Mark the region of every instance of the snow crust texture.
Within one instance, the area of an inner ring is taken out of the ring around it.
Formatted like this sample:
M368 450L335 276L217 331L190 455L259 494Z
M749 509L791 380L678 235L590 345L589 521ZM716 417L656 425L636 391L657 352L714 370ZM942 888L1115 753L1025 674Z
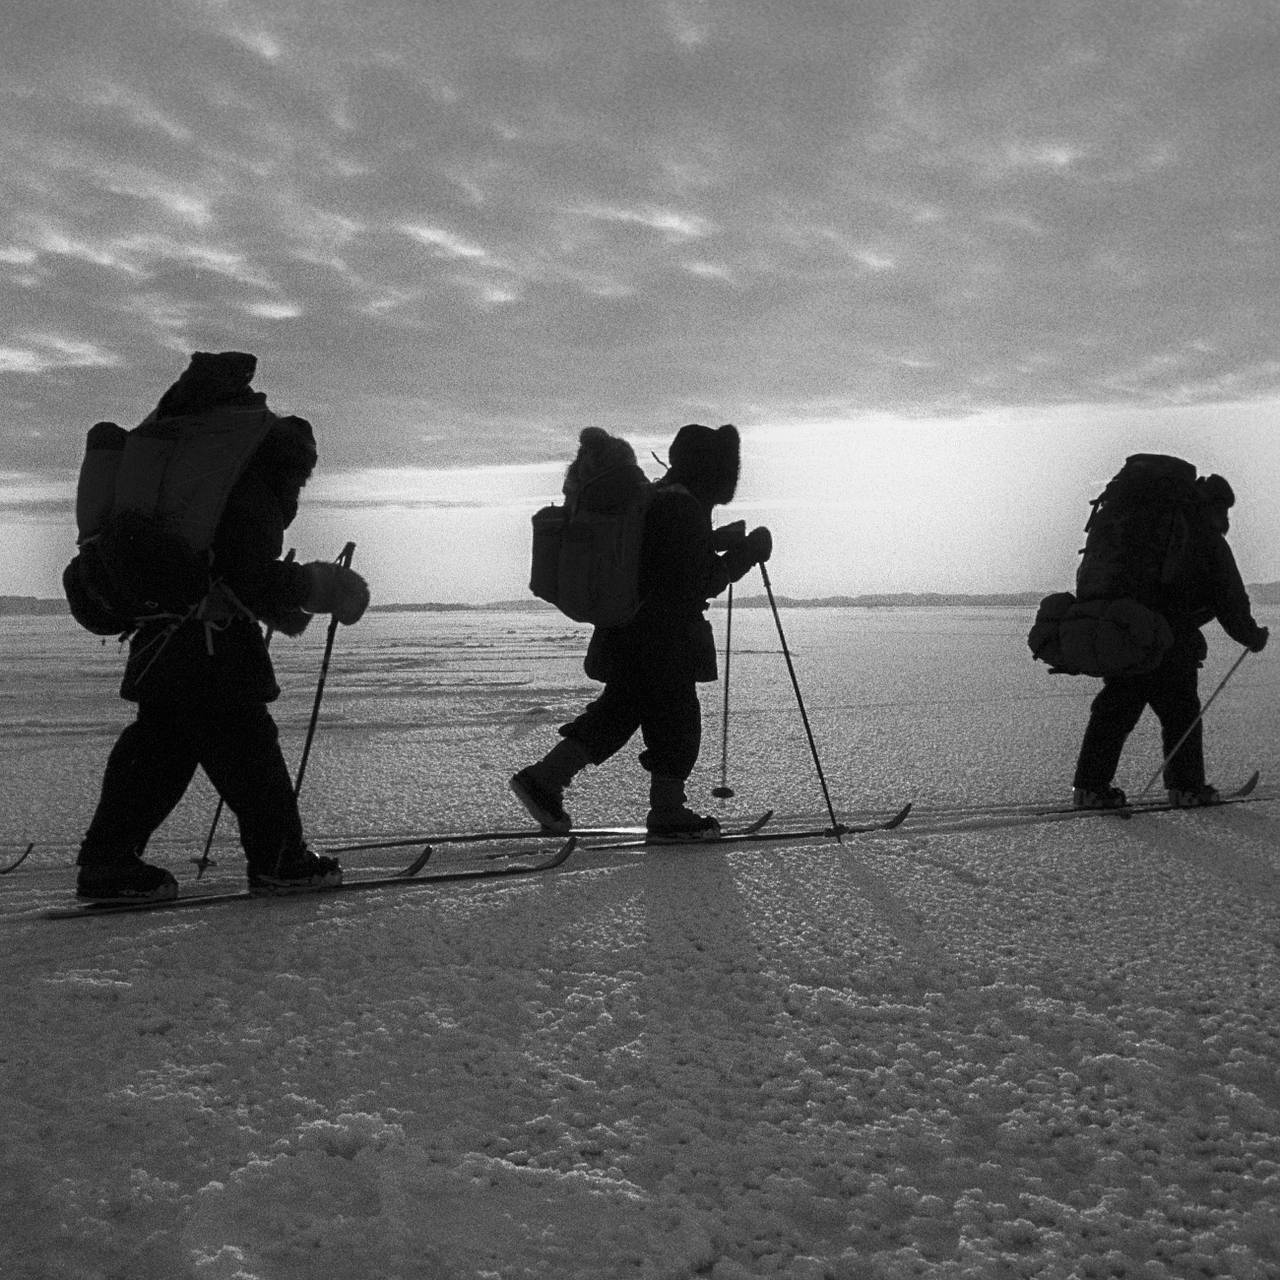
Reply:
M1276 1280L1280 1268L1280 808L1269 799L1221 810L966 831L922 816L882 836L576 857L545 877L68 923L32 920L32 909L66 900L71 875L67 848L42 848L0 886L5 1016L0 1048L0 1275L7 1280L654 1280L786 1277L796 1280L1074 1280L1078 1278ZM531 738L499 739L482 715L414 748L433 806L463 809L502 784L496 770L543 738L569 698L551 690ZM363 778L382 738L335 734L326 742ZM772 788L795 811L811 804L794 763ZM190 888L189 844L159 842L157 849ZM222 849L212 886L240 887L234 850ZM854 794L853 746L832 772L839 794ZM362 704L336 668L339 708L357 721ZM377 853L346 859L352 875L395 860ZM478 767L450 782L460 738ZM830 742L836 717L815 699L815 720ZM441 865L479 854L442 849Z
M1126 829L1084 853L1059 829L1029 852L1023 837L878 838L850 850L665 851L517 886L428 890L386 899L253 905L232 915L84 923L75 938L31 925L8 965L15 1002L5 1043L6 1276L189 1276L210 1280L324 1275L562 1277L1224 1276L1263 1280L1280 1264L1280 1182L1275 873L1255 858L1244 879L1194 865L1216 819L1174 817L1148 852Z

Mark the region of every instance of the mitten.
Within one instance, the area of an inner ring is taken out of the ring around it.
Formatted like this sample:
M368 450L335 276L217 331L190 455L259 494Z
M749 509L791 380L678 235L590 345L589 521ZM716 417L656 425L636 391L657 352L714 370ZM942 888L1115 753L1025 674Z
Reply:
M331 613L342 625L352 625L360 619L370 602L370 592L365 580L351 569L334 562L310 562L304 566L309 580L308 594L302 606L308 613Z
M1269 629L1261 626L1256 628L1254 639L1247 647L1254 653L1261 653L1266 646L1269 638Z
M738 547L744 540L746 536L746 527L744 521L739 520L719 527L713 531L713 549L718 552L726 552Z
M754 529L746 536L747 547L753 563L762 564L770 559L772 552L772 537L768 528L762 526Z

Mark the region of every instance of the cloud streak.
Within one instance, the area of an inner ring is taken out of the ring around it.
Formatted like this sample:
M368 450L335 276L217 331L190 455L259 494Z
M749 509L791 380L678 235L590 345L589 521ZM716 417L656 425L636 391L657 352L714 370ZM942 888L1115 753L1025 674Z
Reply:
M68 0L14 8L6 31L0 167L1 368L6 462L33 470L74 464L83 425L102 416L137 421L195 348L248 347L263 358L259 383L279 406L315 420L331 466L491 463L556 456L582 421L660 432L689 419L759 422L887 412L926 416L1064 403L1184 404L1272 394L1280 379L1271 336L1280 320L1274 229L1277 31L1261 6L1077 3L1048 7L995 0L857 5L734 3L366 5L354 24L342 5L127 3L99 16Z

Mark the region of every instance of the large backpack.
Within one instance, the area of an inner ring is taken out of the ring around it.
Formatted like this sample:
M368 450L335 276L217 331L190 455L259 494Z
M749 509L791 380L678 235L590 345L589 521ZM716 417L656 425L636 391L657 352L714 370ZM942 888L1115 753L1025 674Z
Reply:
M74 619L87 630L97 635L127 635L149 618L176 618L194 613L210 595L211 546L229 494L276 418L267 410L226 407L198 415L159 419L152 415L131 432L110 423L97 423L89 433L77 488L78 550L63 572L63 586Z
M1194 465L1179 458L1156 454L1132 454L1092 504L1092 512L1085 526L1086 540L1076 578L1076 595L1079 600L1112 600L1129 597L1158 610L1183 567L1193 536L1195 512L1201 502Z
M1174 457L1154 454L1132 454L1093 503L1077 573L1076 595L1061 591L1043 599L1027 640L1034 658L1047 662L1054 672L1106 677L1142 675L1156 668L1173 643L1173 632L1163 611L1179 577L1194 537L1200 497L1194 465Z
M646 516L654 489L635 461L634 451L626 441L592 426L581 433L578 454L568 471L564 485L565 503L543 507L532 518L533 529L530 592L552 604L572 620L603 627L623 626L640 608L640 562Z

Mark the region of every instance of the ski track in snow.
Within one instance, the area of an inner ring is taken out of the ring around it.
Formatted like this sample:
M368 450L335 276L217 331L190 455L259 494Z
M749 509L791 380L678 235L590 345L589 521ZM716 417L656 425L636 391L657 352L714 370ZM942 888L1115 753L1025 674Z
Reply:
M33 909L65 900L72 879L66 847L44 846L0 886L0 935L6 1011L0 1046L0 1275L6 1280L577 1280L786 1277L802 1280L1073 1280L1077 1277L1274 1279L1280 1272L1280 803L1267 801L1226 810L973 831L895 831L846 841L577 855L561 870L536 878L65 923L32 920ZM467 739L455 725L433 745L431 805L458 827L476 806L477 765L496 796L513 747L483 727ZM380 738L359 739L334 773L335 740L325 739L314 766L318 794L343 772L377 788ZM776 799L788 814L802 807L771 774L771 792L742 794L743 813ZM191 841L156 846L189 888ZM240 887L234 851L222 847L209 886ZM353 873L403 861L399 851L347 860ZM607 818L591 785L583 787L584 819ZM422 820L404 788L404 808L382 827ZM536 737L558 722L555 690ZM782 756L780 737L748 751ZM633 787L630 757L615 777Z

